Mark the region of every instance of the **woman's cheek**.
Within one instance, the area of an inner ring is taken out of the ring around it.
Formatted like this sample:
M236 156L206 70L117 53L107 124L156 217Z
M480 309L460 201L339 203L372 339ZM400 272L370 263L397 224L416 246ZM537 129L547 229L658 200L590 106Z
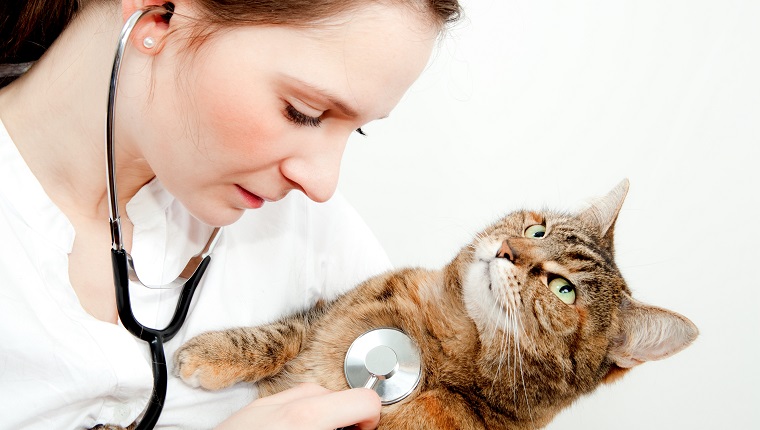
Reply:
M203 129L210 143L222 151L229 151L233 161L241 157L247 159L254 157L260 160L275 155L284 148L278 144L287 133L288 123L280 109L274 101L267 104L239 101L234 98L227 98L226 100L209 105L205 117L208 122Z

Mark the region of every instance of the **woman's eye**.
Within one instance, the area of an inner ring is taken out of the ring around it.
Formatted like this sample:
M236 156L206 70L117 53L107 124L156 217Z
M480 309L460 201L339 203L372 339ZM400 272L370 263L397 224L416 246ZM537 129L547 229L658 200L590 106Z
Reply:
M524 236L530 238L544 238L546 231L546 226L538 224L540 225L533 225L528 227L524 232Z
M549 287L552 292L566 304L572 304L575 302L576 296L575 288L570 282L563 278L558 277L553 279L549 283Z
M295 124L300 126L304 126L319 127L322 121L320 117L314 117L304 114L288 103L285 108L285 115L289 120Z

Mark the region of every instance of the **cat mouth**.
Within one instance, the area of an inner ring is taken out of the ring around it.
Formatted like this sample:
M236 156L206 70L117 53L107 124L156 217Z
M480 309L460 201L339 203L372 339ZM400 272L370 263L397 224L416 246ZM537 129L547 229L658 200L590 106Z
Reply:
M522 283L518 278L515 272L515 265L506 259L494 258L488 266L488 274L490 281L488 287L497 303L507 311L511 311L519 309L522 301L520 294L522 287Z
M519 294L522 286L516 275L516 267L511 258L505 254L504 241L490 240L480 243L476 250L475 255L477 264L472 267L479 274L481 288L487 288L487 297L481 297L485 301L494 301L508 313L518 309L521 301Z

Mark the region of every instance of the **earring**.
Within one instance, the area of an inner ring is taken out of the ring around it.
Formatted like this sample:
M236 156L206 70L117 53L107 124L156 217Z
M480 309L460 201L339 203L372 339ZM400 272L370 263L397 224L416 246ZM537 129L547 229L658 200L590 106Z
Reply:
M143 41L143 46L148 49L150 49L154 47L156 42L154 38L150 36L146 37L145 37Z

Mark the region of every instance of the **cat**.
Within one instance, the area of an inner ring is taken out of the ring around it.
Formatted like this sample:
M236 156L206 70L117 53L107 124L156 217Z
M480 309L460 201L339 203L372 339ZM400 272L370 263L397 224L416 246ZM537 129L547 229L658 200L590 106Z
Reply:
M419 347L423 371L419 384L408 398L382 408L379 429L533 429L543 427L574 400L646 361L665 358L685 348L696 339L699 330L690 320L676 313L635 301L613 259L613 230L629 185L625 179L605 196L594 201L588 208L575 214L546 211L515 211L482 231L441 270L406 268L376 276L331 302L263 326L204 333L188 341L175 353L175 372L188 384L216 390L242 381L256 382L263 397L305 382L314 382L334 390L348 389L343 367L345 352L358 336L374 328L389 327L402 330Z

